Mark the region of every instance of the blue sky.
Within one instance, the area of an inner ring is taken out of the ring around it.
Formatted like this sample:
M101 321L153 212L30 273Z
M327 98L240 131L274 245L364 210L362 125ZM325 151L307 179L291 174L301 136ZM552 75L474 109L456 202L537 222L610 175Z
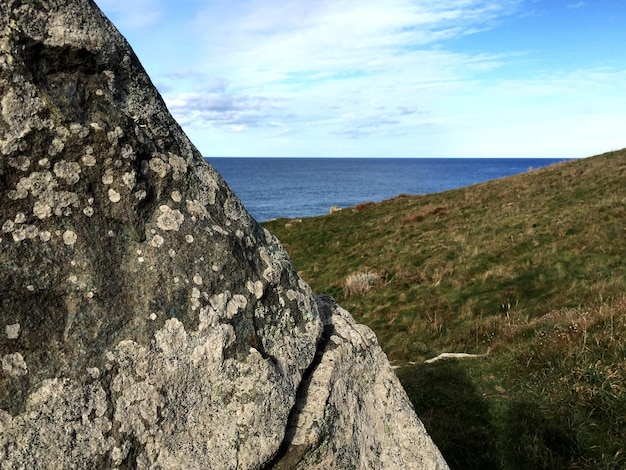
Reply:
M391 0L366 2L355 0L96 0L97 4L127 38L179 123L205 156L381 157L528 157L577 158L626 147L626 0Z

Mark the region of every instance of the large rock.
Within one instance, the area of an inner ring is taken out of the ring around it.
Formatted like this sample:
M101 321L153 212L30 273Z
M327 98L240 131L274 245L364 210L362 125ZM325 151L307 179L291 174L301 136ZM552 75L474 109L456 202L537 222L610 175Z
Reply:
M0 281L0 468L290 468L300 464L300 468L445 468L445 463L419 423L372 333L327 299L313 297L308 286L298 277L281 245L249 216L235 195L203 159L172 118L129 46L90 0L3 0L0 4L0 196L1 200Z

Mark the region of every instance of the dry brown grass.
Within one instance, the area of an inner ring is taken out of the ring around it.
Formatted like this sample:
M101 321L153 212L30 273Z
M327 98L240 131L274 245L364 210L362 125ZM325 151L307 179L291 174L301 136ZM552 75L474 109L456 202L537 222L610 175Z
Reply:
M357 272L349 275L343 282L343 291L345 296L348 297L358 295L362 295L370 291L375 285L381 284L382 280L380 275L374 272Z

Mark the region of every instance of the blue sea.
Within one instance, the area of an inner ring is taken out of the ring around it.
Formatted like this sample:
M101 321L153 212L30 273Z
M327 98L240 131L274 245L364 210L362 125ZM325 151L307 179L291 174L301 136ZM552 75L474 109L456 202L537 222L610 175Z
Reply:
M524 172L558 162L564 159L454 159L422 158L410 159L376 158L359 159L351 158L224 158L206 157L207 161L220 173L242 201L254 218L261 222L281 217L293 218L315 216L328 213L331 206L343 208L370 201L378 202L402 194L424 194L440 192Z

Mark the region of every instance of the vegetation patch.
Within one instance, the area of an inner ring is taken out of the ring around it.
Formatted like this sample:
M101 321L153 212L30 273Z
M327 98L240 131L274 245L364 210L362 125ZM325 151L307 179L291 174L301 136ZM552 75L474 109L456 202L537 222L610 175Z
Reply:
M626 221L626 150L529 171L523 174L437 194L400 197L290 224L285 218L264 224L285 244L297 269L314 290L332 295L361 322L370 326L376 333L424 423L453 469L589 468L626 469ZM447 359L427 365L423 362L444 352L487 354L470 360Z
M371 288L381 283L381 276L373 272L357 272L349 275L343 282L343 296L348 297L358 295L362 295L370 291Z

